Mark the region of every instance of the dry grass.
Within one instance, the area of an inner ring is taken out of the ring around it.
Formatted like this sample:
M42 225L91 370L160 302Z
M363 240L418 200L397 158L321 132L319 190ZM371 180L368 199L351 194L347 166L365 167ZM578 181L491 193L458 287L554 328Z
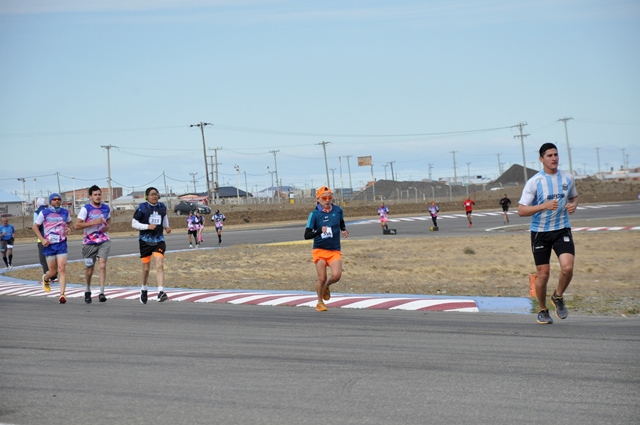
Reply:
M336 287L335 292L353 293L442 294L453 295L521 297L528 296L528 275L535 270L529 248L529 232L472 237L378 238L371 240L343 240L344 276ZM300 242L265 245L238 245L223 249L169 253L165 261L166 287L219 289L314 290L315 270L311 262L311 241ZM575 232L576 266L573 282L566 293L568 306L573 314L594 315L623 315L640 317L640 286L637 281L640 274L640 231L615 231L611 232ZM140 281L141 262L137 257L111 258L108 265L108 283L114 286L137 286ZM68 265L71 283L84 283L84 266L80 261ZM32 280L40 280L39 269L12 271L11 276ZM550 292L555 286L559 269L553 256ZM150 284L155 285L155 273L152 269Z

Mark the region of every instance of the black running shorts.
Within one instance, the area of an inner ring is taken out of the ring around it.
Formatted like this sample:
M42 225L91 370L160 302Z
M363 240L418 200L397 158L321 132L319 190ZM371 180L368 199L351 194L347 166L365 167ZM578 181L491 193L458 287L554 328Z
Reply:
M166 243L163 241L155 243L148 243L142 240L139 240L140 254L140 258L150 257L155 251L163 256L166 250Z
M536 266L549 264L552 248L558 258L561 254L568 253L575 256L575 248L570 228L566 228L561 230L546 232L531 232L531 243L534 259Z

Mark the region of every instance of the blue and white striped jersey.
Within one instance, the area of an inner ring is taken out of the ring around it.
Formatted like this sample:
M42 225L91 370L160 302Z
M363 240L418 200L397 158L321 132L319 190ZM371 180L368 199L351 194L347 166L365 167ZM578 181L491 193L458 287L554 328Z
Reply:
M567 172L558 170L556 174L548 174L543 171L541 171L528 180L523 190L522 197L518 203L527 206L532 206L539 205L551 200L558 200L558 209L553 211L546 210L535 213L532 217L530 228L531 232L546 232L570 228L569 215L566 209L566 206L570 199L577 197L574 176Z

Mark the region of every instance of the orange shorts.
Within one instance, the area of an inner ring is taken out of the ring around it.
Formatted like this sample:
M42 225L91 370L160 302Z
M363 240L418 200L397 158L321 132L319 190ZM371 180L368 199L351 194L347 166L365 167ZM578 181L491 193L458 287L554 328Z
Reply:
M329 264L335 261L342 260L341 251L333 250L328 250L317 248L312 250L312 254L313 262L316 263L320 260L325 260Z
M144 263L150 263L151 259L151 255L149 255L149 256L141 258L143 264ZM164 254L158 252L154 252L151 254L155 257L164 258Z

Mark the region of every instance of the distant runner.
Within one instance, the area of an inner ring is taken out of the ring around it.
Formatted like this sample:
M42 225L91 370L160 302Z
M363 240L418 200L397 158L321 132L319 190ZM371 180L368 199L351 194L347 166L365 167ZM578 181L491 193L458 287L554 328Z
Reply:
M504 218L503 224L508 224L509 222L508 214L509 206L511 205L511 201L510 200L507 196L505 193L502 199L500 199L499 203L502 207Z
M384 203L382 203L381 207L378 208L378 214L380 218L380 222L382 229L383 230L388 229L388 225L387 225L389 209L386 207Z
M222 240L221 235L224 223L225 219L226 221L226 216L218 210L215 210L215 212L212 216L211 221L215 223L214 224L218 237L219 242L217 243L221 244Z
M435 201L432 201L429 210L432 220L434 227L437 228L437 218L439 210L439 207L437 206Z
M469 227L472 227L472 222L471 217L475 203L471 198L469 195L466 200L463 203L468 221L469 223Z

